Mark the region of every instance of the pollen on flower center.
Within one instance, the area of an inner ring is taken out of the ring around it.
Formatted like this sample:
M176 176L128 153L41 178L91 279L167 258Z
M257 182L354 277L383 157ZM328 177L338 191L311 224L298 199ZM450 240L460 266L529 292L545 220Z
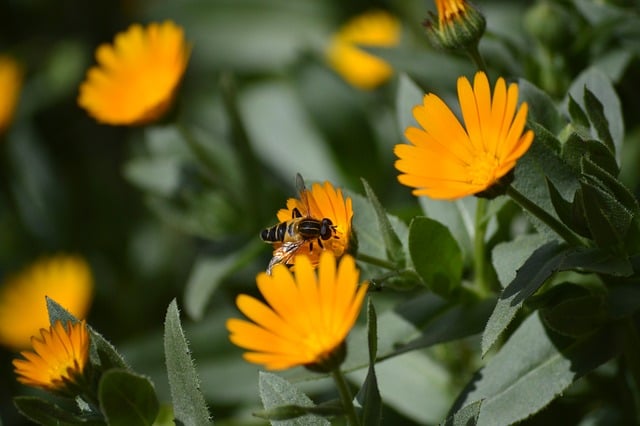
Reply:
M489 186L496 181L496 172L498 169L500 164L498 159L494 155L487 153L483 153L475 158L475 161L467 166L467 170L469 182L472 185Z

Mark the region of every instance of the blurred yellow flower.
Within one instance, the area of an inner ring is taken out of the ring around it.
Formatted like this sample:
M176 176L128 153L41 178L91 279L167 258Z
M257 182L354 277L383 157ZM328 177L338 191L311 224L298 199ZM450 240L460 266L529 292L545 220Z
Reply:
M344 197L341 189L336 189L330 182L326 181L322 184L314 183L310 189L305 188L300 194L300 198L291 198L286 201L287 208L278 210L277 217L280 222L287 222L294 217L293 210L297 209L304 216L308 216L320 220L326 218L330 220L332 224L333 236L327 240L323 240L321 244L304 244L294 251L282 250L283 242L274 242L274 259L271 264L282 263L289 265L293 263L294 255L304 254L310 258L312 265L317 265L322 251L328 251L337 257L342 256L349 247L352 236L352 231L351 227L353 214L352 201L350 197Z
M89 334L84 320L74 324L66 323L66 327L58 320L52 327L40 329L40 337L34 336L31 341L33 349L21 352L24 359L13 359L14 370L20 383L30 386L63 393L71 383L78 383L84 371L88 359L89 345Z
M415 188L414 195L424 195L437 199L454 199L481 192L489 188L514 168L517 160L529 149L534 137L533 131L529 130L523 133L526 122L528 108L526 103L522 103L516 113L518 98L518 86L514 82L507 87L503 78L498 78L492 98L488 79L482 71L475 74L473 89L467 78L461 76L458 80L458 95L465 128L441 99L433 94L425 95L423 104L413 108L413 115L422 128L410 127L404 132L411 145L403 144L396 145L394 151L399 158L394 165L401 173L397 179L404 185Z
M99 122L112 125L139 125L153 121L161 117L170 107L177 87L186 69L191 50L185 39L183 29L169 20L162 23L151 23L145 28L138 24L131 25L127 31L116 34L113 45L105 44L98 47L96 54L98 65L93 67L88 71L86 79L80 86L78 104Z
M6 279L0 289L0 344L15 350L20 350L29 347L31 337L37 334L40 328L49 326L49 319L46 304L45 296L50 297L66 309L77 318L84 318L88 311L92 297L93 281L90 268L86 261L80 257L64 255L58 255L53 257L40 259L20 272Z
M373 11L355 17L346 23L333 37L325 53L330 66L348 82L354 86L366 90L375 88L389 79L393 73L392 67L385 61L359 48L359 46L372 47L391 47L399 45L401 34L401 25L398 19L384 11Z
M11 57L4 55L0 55L0 134L4 133L11 123L17 105L22 84L22 70L19 64Z
M325 371L335 369L345 357L344 340L358 317L368 285L359 285L359 272L352 257L346 254L337 266L337 259L331 254L325 251L321 256L317 274L307 256L296 256L295 271L291 271L283 265L276 265L271 276L263 272L257 276L257 285L267 304L247 295L239 295L236 302L239 310L252 321L230 318L226 324L232 343L250 351L243 354L246 361L262 365L271 370L287 369L295 366L305 366L312 369Z

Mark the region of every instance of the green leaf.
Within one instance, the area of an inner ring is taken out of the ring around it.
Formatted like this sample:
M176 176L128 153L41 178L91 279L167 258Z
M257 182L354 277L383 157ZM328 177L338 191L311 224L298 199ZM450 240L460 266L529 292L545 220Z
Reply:
M581 106L590 115L595 111L589 112L589 108L584 103L584 94L586 89L594 95L599 101L603 108L602 112L608 126L608 131L615 147L613 151L619 161L624 135L624 125L622 119L623 115L620 101L614 88L609 78L600 70L592 66L584 71L572 82L569 93L578 103L583 102ZM593 118L590 117L593 125Z
M90 355L91 363L101 371L105 371L113 368L130 369L127 363L124 359L117 351L114 346L101 335L87 324L90 336ZM78 320L63 307L52 299L46 296L47 307L52 325L56 321L77 323Z
M13 402L20 413L30 420L38 424L68 426L76 425L95 426L102 426L107 424L102 421L92 419L84 418L80 415L76 415L50 402L38 397L28 396L18 396L13 398Z
M126 370L112 369L103 374L100 380L98 394L101 409L108 423L112 425L152 425L159 412L159 403L153 386L149 379Z
M549 95L528 81L520 78L518 82L519 94L519 100L522 102L527 102L529 108L528 121L538 123L552 133L557 135L563 129L566 124L565 120Z
M368 344L369 354L369 365L366 378L356 397L362 408L361 417L361 422L366 425L377 425L381 424L383 407L375 371L375 365L377 353L377 318L374 305L369 298L367 309Z
M257 417L272 421L272 423L280 424L284 421L288 421L300 417L308 415L314 415L324 417L336 416L344 414L344 411L339 404L330 405L324 404L326 405L312 406L288 405L279 406L266 410L261 410L251 413L256 417Z
M196 261L192 269L185 288L185 294L184 299L185 309L188 315L195 320L200 320L205 310L206 306L212 295L225 278L226 278L256 256L258 252L264 249L262 242L255 239L250 242L244 247L225 256L202 255Z
M609 131L609 125L604 114L603 106L596 96L587 88L585 86L584 97L584 103L591 122L599 138L612 153L615 153L615 146L610 132Z
M577 172L566 164L554 149L536 138L529 150L518 162L515 168L515 177L512 186L531 201L554 216L555 214L547 188L546 180L550 179L564 199L572 199L579 185ZM556 239L558 235L545 224L534 216L526 214L538 231L548 239Z
M452 234L463 252L466 259L471 259L473 256L473 238L475 231L474 220L477 201L476 197L465 197L452 202L448 200L437 200L426 197L419 197L419 202L423 212L426 216L439 222L446 226Z
M203 425L210 424L210 415L204 398L200 390L200 385L197 374L180 321L179 312L175 298L168 306L165 321L164 348L167 368L167 372L174 410L175 418L186 425Z
M579 247L571 248L564 247L557 242L550 242L537 249L533 253L518 270L514 279L503 291L487 324L482 339L482 356L486 354L513 319L525 300L536 292L540 286L556 272L560 271L575 270L586 272L604 273L616 276L629 276L633 271L628 260L616 257L599 248L583 248Z
M584 139L573 132L564 144L562 153L563 157L572 168L577 171L581 171L581 163L584 157L588 159L614 177L618 176L620 169L616 161L615 156L602 142L591 139Z
M548 241L540 234L527 234L518 236L513 240L503 242L496 245L493 249L491 254L492 262L500 283L502 287L505 287L515 279L517 271L531 255L537 249Z
M260 371L259 376L259 387L261 400L265 409L269 410L288 405L295 405L303 407L314 407L314 402L298 389L286 380L274 374ZM318 425L329 426L330 422L324 418L309 414L298 418L289 420L274 422L273 424L280 426L314 426Z
M483 400L479 400L471 403L465 406L446 419L443 426L473 426L477 424L477 418L478 418Z
M412 220L409 229L409 250L414 267L427 287L435 293L444 297L450 297L461 284L463 263L461 250L449 230L445 226L434 220L426 217L417 217Z
M477 401L483 401L476 425L501 424L512 424L529 417L542 409L565 390L576 380L608 360L615 355L616 348L611 330L603 330L575 340L559 336L544 328L543 324L538 315L533 314L523 322L503 347L471 381L454 406L454 412L456 407L463 407Z
M399 269L404 268L406 261L403 246L398 236L392 226L386 212L368 183L364 178L361 178L362 183L369 201L373 207L375 212L379 231L382 236L385 245L387 258Z
M400 73L398 80L398 86L395 99L396 103L396 117L399 128L398 129L400 135L403 135L406 129L411 126L415 128L418 124L413 116L413 107L423 104L424 92L406 73Z
M568 106L569 114L572 120L572 124L577 127L581 129L590 129L590 124L589 119L587 115L580 105L575 101L571 94L568 94Z
M541 319L547 327L564 336L573 337L580 337L592 332L605 323L607 311L606 301L604 295L590 294L585 288L572 284L566 283L552 287L544 296L545 306L540 309L540 315Z

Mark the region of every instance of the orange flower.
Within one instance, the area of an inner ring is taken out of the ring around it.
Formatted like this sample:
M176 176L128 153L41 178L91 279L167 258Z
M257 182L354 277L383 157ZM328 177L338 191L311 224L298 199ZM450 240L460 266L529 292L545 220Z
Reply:
M18 381L23 384L48 390L64 392L69 384L78 382L84 371L88 359L89 345L89 334L84 321L73 324L69 322L65 326L59 321L47 329L40 329L40 338L33 336L32 341L33 350L20 352L24 359L14 359L13 363Z
M373 89L388 80L394 72L391 66L383 60L359 48L359 46L376 47L392 47L399 44L401 32L401 26L399 21L387 12L379 11L373 11L356 17L346 23L334 36L326 52L326 56L329 63L345 80L354 86L363 89Z
M298 174L299 198L291 198L287 200L287 208L278 210L277 217L280 222L288 224L296 217L296 213L321 221L327 218L331 223L331 238L319 242L316 240L298 241L294 243L278 241L270 241L274 247L273 258L267 271L276 263L293 264L294 256L303 254L309 256L312 264L317 266L320 255L323 251L328 251L337 257L342 256L349 248L352 236L352 230L351 226L353 214L352 201L350 197L344 197L341 190L335 188L330 182L326 181L322 184L314 183L310 190L305 187L301 176ZM268 229L263 232L263 240L265 233Z
M412 145L400 144L395 146L394 152L399 158L394 165L401 173L398 178L401 184L416 188L412 193L438 199L454 199L481 192L489 188L514 168L517 160L529 149L534 137L532 130L524 131L527 114L527 103L522 103L516 112L518 97L518 86L514 83L507 88L504 79L498 78L492 98L488 79L482 71L475 76L473 89L465 77L458 78L458 94L465 127L461 124L453 113L441 99L433 94L425 95L423 105L416 106L413 111L414 116L422 128L409 127L404 134Z
M267 304L247 295L238 295L237 306L251 321L236 319L228 319L226 325L230 333L230 339L234 344L250 351L243 355L248 362L264 365L268 369L277 370L300 366L306 366L313 369L334 369L341 363L345 355L344 340L358 317L368 285L359 285L359 272L352 257L346 254L336 267L337 258L325 251L320 258L317 274L307 256L296 256L294 273L283 265L275 265L272 275L263 272L257 276L257 285Z
M131 25L127 31L116 35L113 45L103 44L95 51L98 64L88 71L86 80L81 84L78 100L79 105L100 122L113 125L134 125L145 124L161 117L168 109L171 104L177 87L186 69L191 50L185 39L183 29L169 20L161 24L153 23L144 28L138 24Z

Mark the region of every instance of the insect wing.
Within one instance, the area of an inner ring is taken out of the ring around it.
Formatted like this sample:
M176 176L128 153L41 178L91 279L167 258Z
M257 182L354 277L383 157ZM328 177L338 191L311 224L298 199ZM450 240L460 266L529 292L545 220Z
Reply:
M309 192L306 188L303 177L300 173L296 173L296 188L299 195L301 204L303 209L302 216L307 217L311 217L311 212L309 200Z
M267 268L267 274L270 275L273 267L278 264L282 264L287 265L292 259L299 249L306 241L302 240L300 241L286 242L280 247L274 251L273 256Z

